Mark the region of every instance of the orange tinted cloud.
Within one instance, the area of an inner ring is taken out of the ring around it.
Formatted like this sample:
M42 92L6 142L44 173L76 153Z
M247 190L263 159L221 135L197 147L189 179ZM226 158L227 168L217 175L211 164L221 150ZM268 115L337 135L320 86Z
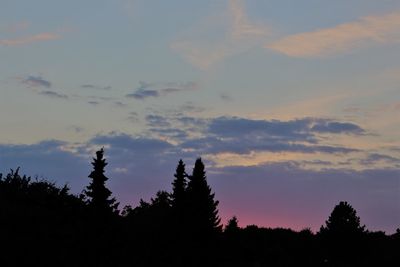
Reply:
M229 57L245 52L251 47L260 45L265 42L265 37L270 34L269 28L261 25L255 24L249 21L243 0L228 0L227 11L215 20L208 18L206 22L197 27L193 28L190 35L186 37L176 41L171 44L171 49L180 54L183 58L196 67L200 69L205 70ZM215 28L222 28L223 32L220 38L212 39L212 33ZM204 35L204 37L198 37Z
M246 38L249 36L264 36L270 31L265 27L263 27L250 23L247 16L243 0L230 0L228 4L228 8L229 12L232 22L232 27L231 31L232 37L237 38Z
M0 45L7 46L15 46L24 45L36 42L54 40L61 38L61 36L57 34L51 33L40 33L35 35L24 37L13 39L0 39Z
M341 24L331 28L320 29L312 32L308 32L291 35L266 45L265 47L286 55L296 57L303 57L326 56L350 50L356 48L377 43L390 43L400 41L400 12L393 13L381 16L370 16L364 17L354 22Z

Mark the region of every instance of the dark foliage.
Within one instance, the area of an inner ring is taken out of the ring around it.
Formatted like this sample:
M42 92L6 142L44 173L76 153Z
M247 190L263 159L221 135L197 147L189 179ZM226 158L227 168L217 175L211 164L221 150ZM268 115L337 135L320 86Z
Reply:
M327 235L334 236L340 238L346 238L350 236L359 235L363 234L365 231L365 226L360 226L360 218L357 216L356 211L348 202L342 201L336 206L334 208L330 216L326 222L326 227L322 226L320 230L320 235Z
M184 205L185 207L186 197L186 191L187 183L186 179L188 176L185 171L185 165L182 160L180 160L176 169L176 173L174 175L175 178L172 183L173 188L172 189L172 205L174 209L175 209L177 213L183 213Z
M229 235L233 235L239 231L240 229L238 225L238 220L236 216L233 216L228 222L224 230L225 233Z
M0 176L0 234L2 242L1 258L2 266L26 266L45 265L52 262L59 266L69 266L72 262L74 257L84 259L86 237L88 233L86 226L86 204L79 198L69 193L68 187L64 186L60 188L53 183L43 180L36 180L32 181L31 177L19 176L19 168L15 171L11 170L5 177ZM71 258L72 250L76 254Z
M348 265L355 266L371 266L371 264L380 265L385 259L383 258L376 262L377 258L370 258L366 256L366 252L372 252L379 249L379 246L375 247L370 241L374 240L378 246L380 237L385 233L370 233L365 230L365 226L360 224L360 219L357 215L356 210L348 203L343 201L336 205L331 214L326 222L326 226L321 226L318 236L323 249L321 252L325 263L332 266L344 266ZM382 251L381 255L386 254Z
M103 148L96 152L96 158L93 158L93 170L88 177L91 178L91 182L84 191L84 195L90 200L88 202L90 207L98 214L117 213L117 210L119 203L116 203L116 198L110 198L112 192L105 186L105 182L109 179L104 175L105 170L104 169L108 164L104 158L104 150Z
M394 235L387 235L383 232L369 232L362 226L355 210L346 202L341 202L333 209L332 213L318 234L314 234L309 228L298 232L288 229L278 229L263 228L253 225L240 228L236 217L231 218L222 232L217 207L218 203L207 182L204 164L198 159L186 186L186 175L183 161L179 162L173 183L172 194L161 190L148 202L141 200L137 207L126 206L120 215L116 212L115 199L111 198L111 193L105 186L104 170L107 164L103 157L103 150L99 150L93 162L94 169L90 176L92 182L87 189L89 201L85 198L71 194L67 186L60 187L50 182L19 175L19 168L3 177L0 173L0 235L3 246L0 252L0 266L190 266L363 266L400 266L398 251L400 244L400 229ZM111 216L99 216L99 210L105 212Z
M188 223L193 235L198 235L197 237L209 236L213 234L217 233L221 230L220 219L218 216L218 211L217 207L220 201L214 200L215 194L211 193L211 189L207 182L206 177L205 167L200 157L196 160L192 175L189 178L189 182L187 188L187 197L188 219Z

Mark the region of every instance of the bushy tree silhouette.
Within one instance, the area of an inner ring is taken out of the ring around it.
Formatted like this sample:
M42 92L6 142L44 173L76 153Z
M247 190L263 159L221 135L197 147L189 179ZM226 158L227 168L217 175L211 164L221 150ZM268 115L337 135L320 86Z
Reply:
M350 204L345 201L341 201L338 205L335 206L331 214L326 222L326 226L321 226L320 233L322 234L326 234L338 236L346 236L350 235L361 234L365 232L365 225L361 226L360 223L360 218L357 216L356 211Z
M228 234L232 234L238 232L240 228L239 228L238 224L238 220L236 216L234 216L230 219L229 219L227 224L224 230L224 232Z
M104 158L104 150L103 148L96 152L96 158L93 158L93 170L88 177L93 180L91 182L84 191L84 195L89 198L88 204L98 213L117 213L117 210L119 203L117 203L115 198L110 198L112 192L105 186L105 182L109 179L104 175L105 170L104 169L108 164Z
M78 197L69 193L69 189L66 185L62 187L58 187L52 182L41 179L33 179L28 176L19 174L19 168L12 170L4 178L0 173L0 234L2 241L7 246L2 246L1 255L1 266L52 266L56 261L58 266L72 266L80 251L84 249L82 240L86 234L85 221L87 210L86 204Z
M326 262L331 264L334 266L366 266L367 261L364 255L365 251L367 250L365 241L366 235L365 226L361 226L360 219L357 215L356 211L349 203L342 201L337 205L335 206L331 214L326 222L326 226L321 226L318 236L320 237L323 245L323 252Z
M133 208L130 206L126 206L121 214L126 218L132 223L136 225L141 224L140 227L143 228L147 228L151 231L157 228L164 227L168 222L171 206L171 197L169 193L165 191L158 191L155 198L151 198L150 204L142 199L140 199L139 206Z
M70 194L68 186L58 187L53 183L45 180L34 180L30 177L25 175L21 176L19 173L19 167L14 172L13 168L4 178L0 173L0 200L1 204L7 203L11 209L15 208L17 213L17 209L25 208L28 206L35 207L35 211L46 210L46 216L50 214L49 211L66 215L66 213L74 209L77 211L84 208L84 203L77 196ZM31 213L29 215L39 215L39 211L37 214Z
M214 200L215 194L211 192L211 189L207 182L206 177L205 167L200 157L195 162L192 175L189 178L189 182L187 187L188 209L188 218L190 227L195 230L198 234L211 234L221 231L220 220L217 207L220 201Z

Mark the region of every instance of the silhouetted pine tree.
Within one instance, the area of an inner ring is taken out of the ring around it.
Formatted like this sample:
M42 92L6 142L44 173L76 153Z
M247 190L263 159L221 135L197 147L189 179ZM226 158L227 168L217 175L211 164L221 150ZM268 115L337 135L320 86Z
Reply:
M86 190L84 190L84 194L89 198L89 206L95 209L96 212L101 213L114 212L118 212L117 209L119 203L117 203L115 198L110 198L112 192L105 186L105 182L109 179L104 175L105 170L104 169L108 164L104 158L104 150L103 148L96 152L96 158L93 158L92 164L94 169L88 177L92 179L91 183L88 185Z
M357 216L356 211L350 204L342 200L338 205L335 206L330 216L326 222L326 227L322 226L321 225L320 234L328 234L337 236L346 236L350 235L361 234L365 232L365 226L360 226L360 218Z
M187 182L186 179L187 175L185 171L185 165L182 160L180 160L176 169L176 173L174 175L175 179L172 183L173 187L172 198L172 206L175 211L181 214L184 206Z
M168 213L168 211L171 207L171 197L169 193L165 191L158 191L155 198L151 198L151 207L158 209L164 213Z
M225 233L229 234L233 234L239 231L238 220L236 216L233 216L228 222L224 230Z
M328 263L332 266L367 266L367 261L365 256L366 246L366 241L365 243L366 233L365 226L360 226L360 218L357 216L356 211L349 203L343 201L336 205L331 214L326 222L326 227L322 226L319 233L323 246L323 252L326 263Z
M205 167L200 157L195 162L193 173L189 178L189 182L187 187L188 209L188 213L189 227L193 228L197 234L212 234L221 230L220 221L217 208L219 201L214 200L215 193L211 193L211 189L207 182L206 177Z

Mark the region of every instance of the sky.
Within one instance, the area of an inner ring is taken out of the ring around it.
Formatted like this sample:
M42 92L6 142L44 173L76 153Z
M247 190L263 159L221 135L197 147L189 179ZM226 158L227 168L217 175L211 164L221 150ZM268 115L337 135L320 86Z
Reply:
M89 0L85 1L23 0L0 0L0 172L5 173L20 166L23 173L70 186L73 193L79 193L89 183L90 163L95 151L104 146L107 159L108 186L122 205L136 206L141 198L148 201L159 190L171 190L171 183L179 159L183 159L189 174L197 157L201 157L206 165L207 179L220 203L219 210L223 223L236 214L241 226L253 224L268 227L286 227L298 230L309 227L316 232L339 201L349 201L368 229L393 233L400 225L400 0L209 0L195 1L173 0Z

